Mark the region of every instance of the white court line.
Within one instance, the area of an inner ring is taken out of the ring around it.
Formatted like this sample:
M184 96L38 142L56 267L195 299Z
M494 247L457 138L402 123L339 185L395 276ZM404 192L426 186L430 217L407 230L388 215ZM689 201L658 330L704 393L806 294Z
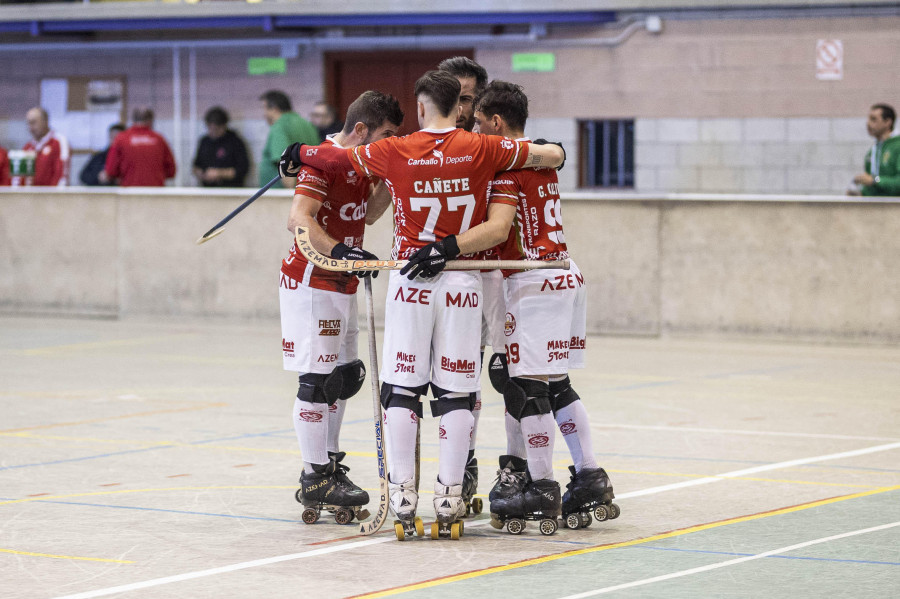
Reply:
M197 578L281 562L343 551L365 546L394 541L394 536L381 539L369 539L305 552L267 558L184 574L166 577L130 584L60 597L55 599L85 599ZM618 495L617 499L623 499L658 493L681 488L711 483L752 473L810 463L843 458L900 448L900 442L834 454L800 459L760 466L715 476L655 487ZM466 529L488 524L487 520L466 525Z
M900 521L817 539L753 555L672 573L655 577L603 588L567 596L560 599L579 599L654 583L713 570L792 551L798 549L835 540L878 531L900 526Z

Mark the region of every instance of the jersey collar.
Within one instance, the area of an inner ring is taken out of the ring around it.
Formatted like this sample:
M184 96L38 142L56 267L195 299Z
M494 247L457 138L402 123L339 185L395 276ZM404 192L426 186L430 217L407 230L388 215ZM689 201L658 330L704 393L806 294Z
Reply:
M420 130L421 132L441 134L451 132L457 129L456 127L449 127L451 128L439 129L426 128Z

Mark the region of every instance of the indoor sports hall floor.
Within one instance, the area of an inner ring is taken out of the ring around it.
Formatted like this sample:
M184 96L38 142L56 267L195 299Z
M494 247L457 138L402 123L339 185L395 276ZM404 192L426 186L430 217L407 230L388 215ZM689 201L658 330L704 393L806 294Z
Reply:
M0 317L0 598L99 597L156 598L339 597L528 597L551 599L594 596L645 597L896 597L900 586L900 348L594 337L589 340L589 367L572 377L592 416L596 455L612 477L623 514L617 519L541 537L533 523L520 537L490 528L484 514L467 523L463 540L395 539L390 523L373 537L357 537L356 526L339 526L325 516L315 525L303 525L294 495L301 462L290 418L296 377L281 370L279 323L107 321ZM369 381L348 406L342 440L354 480L371 491L377 487ZM486 394L479 432L480 491L486 495L505 447L501 400L492 390ZM435 421L427 418L423 427L422 517L432 519L429 490L436 471ZM563 440L556 438L556 477L565 485L569 460Z

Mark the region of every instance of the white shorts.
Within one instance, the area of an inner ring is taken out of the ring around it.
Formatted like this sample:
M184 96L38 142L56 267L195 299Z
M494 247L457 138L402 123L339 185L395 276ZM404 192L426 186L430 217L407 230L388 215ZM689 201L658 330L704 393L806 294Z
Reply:
M358 324L356 295L322 290L305 286L280 272L281 281L279 289L283 345L283 369L297 372L327 374L333 371L335 367L357 359Z
M460 271L444 272L429 281L419 279L411 281L397 271L391 271L385 310L385 329L381 377L386 383L408 387L415 387L431 382L440 388L455 392L473 392L480 389L480 330L482 314L482 279L476 272Z
M506 313L504 280L500 270L481 271L483 287L483 311L481 335L481 346L492 346L493 352L502 352L505 344L505 337L503 333Z
M506 279L506 296L507 310L505 331L507 360L510 376L565 374L570 369L583 368L586 326L586 289L584 279L573 261L569 270L532 270L513 274Z

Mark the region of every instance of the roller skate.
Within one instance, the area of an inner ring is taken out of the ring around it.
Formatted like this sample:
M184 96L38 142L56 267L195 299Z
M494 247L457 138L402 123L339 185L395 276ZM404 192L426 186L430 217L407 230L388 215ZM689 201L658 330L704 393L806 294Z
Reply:
M349 471L349 467L341 463L346 455L346 452L328 452L329 459L335 461L335 479L346 488L355 491L364 492L362 488L361 488L350 480L346 473Z
M465 516L472 514L480 514L483 509L483 502L481 498L475 497L478 479L478 464L473 451L470 451L470 457L465 468L462 490L462 495L465 506Z
M501 529L505 526L510 534L519 535L525 528L525 521L530 520L539 521L539 529L542 535L552 535L557 531L558 527L557 519L561 513L560 485L552 479L540 479L528 483L520 492L505 497L501 496L491 502L491 524L494 528Z
M502 455L499 459L500 468L497 472L497 478L494 485L489 493L489 501L492 502L501 497L508 497L522 491L531 480L530 476L527 470L527 460L516 456L508 455Z
M466 514L466 506L462 496L463 484L447 486L437 480L435 484L435 496L433 502L437 520L431 526L431 539L437 539L443 537L448 537L453 540L457 540L463 535L464 525L461 519Z
M418 496L415 479L401 483L394 483L389 481L390 505L392 510L398 519L394 521L394 528L397 539L401 541L412 535L424 536L424 523L416 514Z
M614 498L613 488L607 474L603 468L586 468L576 473L575 466L570 466L571 480L567 485L567 489L562 499L562 518L567 528L575 529L588 527L594 519L601 521L618 518L620 512L620 507L612 502Z
M335 521L339 524L349 524L353 519L364 520L369 516L369 512L363 507L369 500L368 494L354 485L350 488L339 480L338 470L342 468L341 474L344 478L347 467L338 465L333 458L325 465L313 465L313 472L307 473L304 469L300 478L301 488L295 493L295 497L304 507L301 517L304 523L313 524L318 520L322 510L333 513Z

